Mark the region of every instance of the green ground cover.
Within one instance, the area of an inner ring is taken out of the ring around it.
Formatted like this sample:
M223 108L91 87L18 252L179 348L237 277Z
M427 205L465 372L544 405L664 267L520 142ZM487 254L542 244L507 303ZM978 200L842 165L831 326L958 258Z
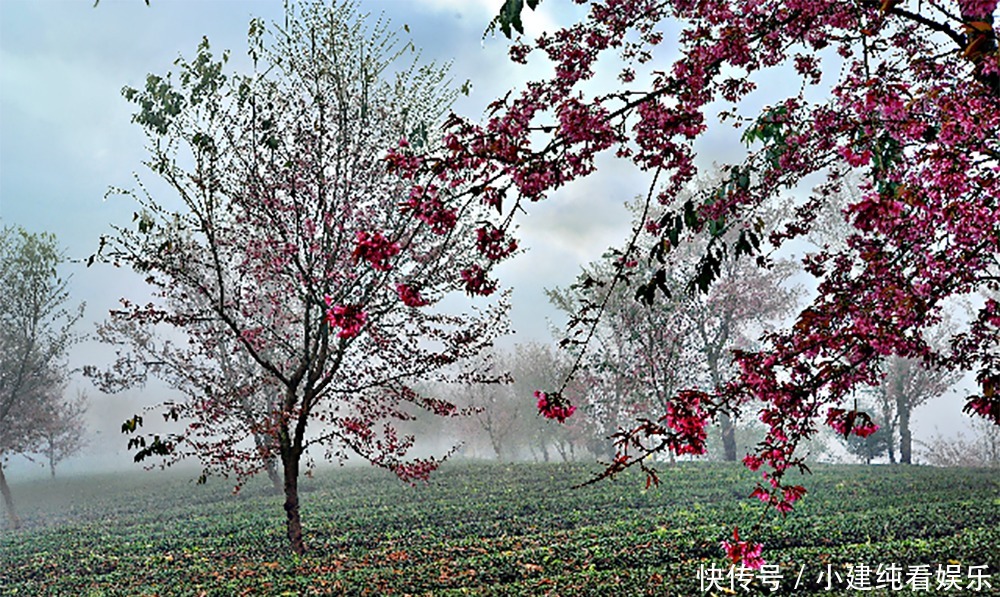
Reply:
M302 510L309 552L304 558L289 554L280 497L265 494L263 483L252 483L235 497L223 479L199 487L177 472L86 476L13 483L25 529L4 532L0 541L0 595L427 595L730 595L726 568L718 542L729 537L734 523L747 530L760 518L760 503L747 497L756 476L737 465L690 463L662 469L662 486L646 491L638 474L578 489L570 488L594 470L584 465L518 465L451 463L427 485L411 489L382 471L365 468L331 469L303 481ZM774 593L756 577L747 589L733 583L734 594L975 594L967 587L986 575L992 587L977 594L1000 594L1000 477L995 470L947 470L922 467L866 467L822 466L804 480L810 492L790 516L767 515L752 536L765 544L764 558L782 574ZM863 565L872 566L871 585L881 564L884 582L898 581L897 590L847 591L846 581L863 582ZM926 573L929 591L915 591ZM839 583L826 581L829 572L840 575Z

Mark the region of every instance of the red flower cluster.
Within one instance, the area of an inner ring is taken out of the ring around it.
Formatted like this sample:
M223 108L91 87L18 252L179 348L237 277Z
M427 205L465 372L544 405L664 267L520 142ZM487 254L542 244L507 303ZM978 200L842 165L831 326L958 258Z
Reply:
M426 459L418 459L407 462L400 462L392 468L401 481L412 484L416 481L427 481L431 473L435 471L440 465L440 462L431 458Z
M721 547L726 553L727 558L735 565L741 565L747 568L754 569L759 569L766 563L762 558L762 544L758 543L750 543L739 540L738 528L734 528L733 537L733 542L725 541L721 541Z
M987 397L981 396L973 396L968 399L966 406L962 409L966 412L973 412L1000 425L1000 402L995 400L991 400Z
M343 338L349 338L357 336L367 319L366 315L357 305L333 305L331 297L327 296L323 298L329 308L326 312L326 321L332 327L339 327L338 337Z
M862 438L867 437L876 432L879 428L866 413L855 410L848 411L838 408L829 408L827 416L826 423L845 438L852 433Z
M380 271L387 271L391 269L390 259L399 254L400 250L398 243L392 242L377 231L373 234L359 230L356 234L357 245L351 256L356 260L363 259L367 261L376 269Z
M399 142L398 149L394 149L390 150L385 158L389 172L395 173L406 179L413 179L419 170L422 163L421 158L407 151L409 143L404 139Z
M754 497L767 504L771 505L784 515L793 510L793 504L804 496L807 491L803 486L798 485L785 487L780 498L778 496L767 491L760 484L751 492L750 497Z
M457 219L457 210L446 208L437 193L437 188L430 184L426 189L420 185L415 185L411 189L409 198L402 205L402 209L413 211L416 217L430 226L432 231L436 234L445 234L455 227Z
M561 423L574 414L576 406L564 402L559 394L554 394L550 395L541 391L535 391L534 395L537 400L537 406L540 414L547 418L556 420Z
M479 265L474 265L469 268L461 270L460 274L462 279L465 283L465 291L471 295L476 295L487 296L493 293L496 289L496 282L488 279L484 270Z
M707 415L700 405L700 392L684 391L679 394L676 400L669 403L666 409L666 413L660 420L677 433L677 438L670 441L670 446L676 454L705 454Z
M481 227L477 231L477 247L481 254L494 261L499 260L511 254L517 248L517 244L516 240L511 240L504 245L505 235L504 231L491 225Z
M397 293L401 301L406 305L412 307L419 307L427 305L429 302L422 298L418 289L403 283L396 284Z

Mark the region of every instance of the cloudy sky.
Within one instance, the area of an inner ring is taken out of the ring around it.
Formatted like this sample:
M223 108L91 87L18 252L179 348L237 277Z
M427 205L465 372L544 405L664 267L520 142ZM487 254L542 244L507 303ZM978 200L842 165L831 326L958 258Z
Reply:
M132 107L121 97L122 86L141 86L148 73L166 73L179 55L191 56L204 35L216 51L230 48L234 69L246 64L246 31L251 16L280 21L283 11L280 0L155 0L147 7L142 0L104 0L95 8L89 0L3 0L0 5L0 214L2 224L55 233L71 259L84 259L96 251L100 235L108 232L110 223L129 223L135 206L126 198L105 195L111 186L132 187L137 171L145 182L155 182L143 169L145 136L130 120ZM503 266L500 276L505 286L514 288L513 326L517 334L509 341L550 340L549 321L560 317L548 305L542 289L572 283L579 264L598 257L607 246L620 242L629 220L621 205L642 189L642 179L634 178L634 191L619 178L590 181L537 206L521 223L519 235L529 253ZM460 97L455 110L478 119L486 105L531 75L506 61L506 38L482 36L498 5L495 0L368 0L361 7L375 16L383 12L400 30L405 26L426 60L451 63L455 84L471 81L472 94ZM127 272L106 266L85 267L79 263L66 265L74 300L87 302L83 331L90 331L122 297L142 296L142 283ZM117 447L121 414L148 402L150 392L103 396L84 381L78 382L91 396L90 425ZM112 357L109 348L85 341L72 354L72 365L97 364ZM550 10L524 15L528 35L536 35L559 20ZM585 211L576 206L585 194L589 205Z
M180 54L191 56L202 36L207 36L215 50L231 49L234 68L245 64L246 30L251 15L278 20L283 12L279 0L175 0L156 2L147 7L141 0L105 0L96 8L84 0L33 2L29 0L4 0L0 5L0 126L0 215L5 223L55 233L71 257L83 258L95 252L98 239L111 222L128 222L134 208L126 198L104 197L109 186L133 186L132 172L143 174L144 138L138 127L130 124L131 108L119 93L123 86L141 86L148 72L165 73ZM643 188L637 177L635 189L598 179L539 205L522 223L522 244L544 259L509 263L503 272L506 283L518 291L515 327L524 338L546 338L547 331L542 287L565 284L573 278L576 263L597 257L608 245L620 241L627 218L620 205ZM455 111L474 117L481 115L484 106L528 75L506 61L506 38L483 38L483 32L495 9L496 1L422 0L373 0L362 4L375 15L383 11L398 27L407 26L426 59L452 63L455 83L472 81L472 94L460 98ZM88 304L88 317L97 318L134 283L120 272L73 268L73 288ZM552 26L553 15L543 12L526 15L529 34ZM587 211L575 209L574 200L584 193L591 198Z
M19 224L29 230L54 232L71 258L82 259L92 254L111 223L129 223L133 207L126 198L104 197L110 186L133 186L133 173L142 171L144 136L130 121L131 109L119 93L123 86L141 86L148 72L165 73L180 54L191 57L203 35L209 38L214 50L231 49L235 69L245 62L247 23L252 16L279 21L283 13L280 0L153 0L149 7L141 0L102 0L96 9L90 0L0 0L0 219L3 225ZM571 283L580 266L624 238L629 219L622 203L645 191L644 178L616 166L537 205L521 220L520 239L529 252L503 266L501 280L514 290L513 326L518 340L549 340L548 322L559 317L548 306L542 289ZM401 29L405 23L425 59L452 63L455 82L471 81L471 96L461 97L455 108L458 113L478 119L487 104L532 76L545 72L517 67L506 60L507 39L482 35L501 0L365 0L363 9L385 14ZM78 264L67 266L74 297L87 303L84 331L89 331L121 297L142 292L141 283L127 273L107 267L86 268ZM90 424L106 441L94 442L104 450L121 453L120 415L145 400L137 395L102 396L85 382L79 383L91 396ZM548 0L538 12L525 12L525 23L529 37L573 19L575 6L566 1ZM740 150L732 134L713 133L702 142L706 159L723 161ZM916 419L928 431L941 424L946 432L961 423L952 402L939 416ZM93 364L110 355L108 349L86 342L73 353L74 365Z

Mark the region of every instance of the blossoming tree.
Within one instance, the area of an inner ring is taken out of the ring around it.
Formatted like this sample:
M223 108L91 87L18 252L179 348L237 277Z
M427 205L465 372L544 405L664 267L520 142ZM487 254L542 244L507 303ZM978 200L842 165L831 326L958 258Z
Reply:
M711 238L691 282L692 290L707 291L729 256L750 254L766 267L770 250L809 232L818 209L856 174L861 177L859 198L846 208L853 227L844 250L823 250L804 258L804 269L818 280L818 294L789 328L765 335L759 349L737 353L738 378L718 392L679 390L661 419L640 423L621 437L611 474L663 450L693 447L702 422L733 404L754 402L767 429L766 437L743 462L765 478L753 495L786 512L805 490L785 482L787 471L806 468L796 448L824 423L845 434L867 434L875 430L868 415L853 407L852 390L879 382L881 356L916 358L931 366L975 371L981 391L966 398L964 410L1000 425L999 301L986 300L966 331L953 335L948 355L929 347L922 332L937 321L947 298L997 287L1000 202L1000 70L993 24L997 0L808 0L605 0L589 2L584 19L528 43L516 41L509 51L514 62L525 63L534 56L552 63L552 75L492 103L483 125L451 117L445 150L426 171L408 170L412 175L460 181L482 202L512 211L596 170L597 155L608 152L650 174L650 196L666 204L697 174L695 143L709 127L709 109L741 128L751 151L740 163L727 166L727 181L659 219L661 242L647 255L638 255L636 229L610 282L620 284L626 263L642 256L656 263L690 233L706 231ZM757 211L770 199L811 178L825 177L787 217L777 232L764 238L752 226ZM506 0L497 22L507 33L520 28L521 0ZM799 79L800 85L756 89L764 74L774 68ZM650 299L666 282L661 266L637 290ZM761 112L743 114L741 102L758 91L770 105ZM620 85L608 91L590 85L597 72L616 72ZM736 559L755 552L734 537L728 552ZM547 412L566 408L555 392L548 395ZM665 28L678 31L675 42L664 50ZM669 65L659 55L676 49L679 57ZM400 163L410 155L400 149L394 159Z
M504 331L505 299L466 314L448 314L436 306L444 296L474 287L481 295L488 291L476 274L476 247L490 246L485 209L475 204L442 208L433 187L417 190L387 168L384 149L407 137L413 145L433 149L439 141L428 132L451 101L444 70L404 60L411 47L400 43L385 21L365 21L353 2L328 6L319 2L287 8L285 24L268 27L260 20L250 21L249 54L255 69L249 74L226 73L227 56L216 59L204 40L193 60L177 59L177 73L148 77L145 87L122 92L137 110L133 118L149 135L149 168L169 188L170 199L158 199L144 186L123 193L138 202L133 225L117 227L102 243L101 258L143 274L153 291L151 302L125 300L102 331L108 341L124 343L112 368L91 373L102 388L116 391L157 375L180 391L180 399L162 404L163 418L186 424L166 435L138 433L144 417L137 415L123 424L137 460L161 455L167 464L187 456L199 458L205 474L236 473L238 485L276 457L282 468L288 538L295 553L305 552L299 509L298 481L307 449L325 449L325 457L342 461L352 455L393 471L405 482L425 479L441 458L406 459L416 438L402 434L395 425L421 410L445 416L458 412L449 402L414 391L417 381L479 380L478 370L466 365ZM226 357L254 363L247 375L233 377ZM468 263L464 279L450 269L454 263Z

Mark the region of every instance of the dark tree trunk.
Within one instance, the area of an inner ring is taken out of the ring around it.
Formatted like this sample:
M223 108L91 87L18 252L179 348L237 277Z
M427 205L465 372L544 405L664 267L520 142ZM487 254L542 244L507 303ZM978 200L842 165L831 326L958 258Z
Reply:
M720 413L721 433L724 451L724 460L728 462L735 462L737 459L737 453L735 435L735 428L731 418L728 414L729 413Z
M899 418L900 456L900 462L906 464L912 464L912 437L910 427L910 407L904 396L897 397L897 411Z
M284 490L285 500L284 507L287 517L287 533L293 552L302 556L305 552L300 515L297 483L299 470L299 456L294 454L283 455L284 479Z
M8 515L8 519L12 528L19 528L21 524L19 518L17 517L12 496L4 474L2 465L0 465L0 489Z

